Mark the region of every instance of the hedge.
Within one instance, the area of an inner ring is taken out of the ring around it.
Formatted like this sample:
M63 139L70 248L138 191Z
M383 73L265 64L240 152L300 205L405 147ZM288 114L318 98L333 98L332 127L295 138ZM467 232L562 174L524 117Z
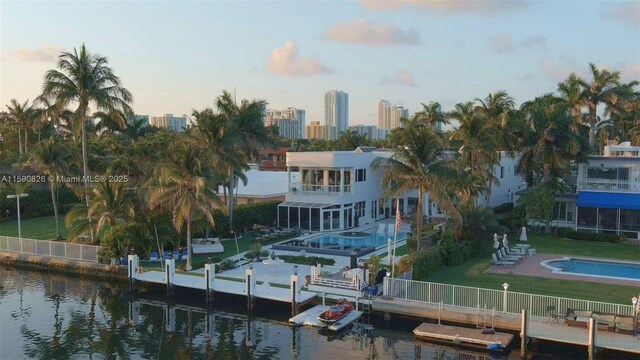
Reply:
M237 233L243 233L252 230L254 223L268 227L275 226L277 218L277 208L281 201L270 201L250 204L235 205L233 209L233 226ZM210 237L228 238L233 236L229 228L229 223L228 216L224 215L221 210L214 210L213 215L215 223L214 227L210 229ZM195 232L193 237L204 236L204 234ZM200 221L200 227L204 228L204 221Z
M335 264L335 261L336 260L322 257L312 257L298 256L282 255L277 257L283 260L288 263L300 264L305 265L315 265L319 263L327 266L331 266Z
M467 241L460 243L455 243L450 239L444 239L440 245L433 246L425 250L416 252L406 257L413 268L413 280L425 280L429 274L440 271L446 266L452 266L459 265L472 257L477 249L477 243L472 241Z
M621 243L625 240L623 235L604 234L583 232L576 231L569 228L563 229L563 236L570 239L600 242Z
M509 202L510 203L504 203L493 208L493 213L496 215L505 213L514 209L514 204Z

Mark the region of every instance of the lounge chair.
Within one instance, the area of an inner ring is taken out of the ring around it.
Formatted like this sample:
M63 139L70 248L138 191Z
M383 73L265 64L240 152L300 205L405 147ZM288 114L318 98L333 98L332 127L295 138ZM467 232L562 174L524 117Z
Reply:
M172 253L172 257L173 259L178 260L180 259L180 255L179 251L175 250Z
M151 251L150 253L149 260L152 261L157 261L158 259L158 252L154 251Z
M379 227L377 231L378 234L383 235L385 234L386 224L379 224Z
M388 229L387 233L390 235L393 235L395 230L395 224L393 223L389 223L388 225L387 223Z
M505 247L506 254L509 255L517 255L526 256L526 250L523 248L513 248Z
M518 255L512 254L514 255L507 255L505 250L506 249L502 248L498 250L498 255L501 260L510 261L514 261L519 262L523 260L524 258L524 256Z
M493 260L492 264L497 266L501 266L508 265L515 266L515 262L511 261L498 261L496 257L496 253L492 253L492 260Z

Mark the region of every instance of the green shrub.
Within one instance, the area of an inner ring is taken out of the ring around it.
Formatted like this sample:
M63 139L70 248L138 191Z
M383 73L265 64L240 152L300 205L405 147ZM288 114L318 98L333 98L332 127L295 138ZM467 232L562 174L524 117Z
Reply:
M259 242L255 242L257 243L252 244L250 250L247 251L244 255L245 258L250 260L254 259L258 257L262 258L266 258L269 254L267 250L262 250L262 244Z
M283 255L277 257L283 260L288 263L300 264L305 265L315 265L319 263L324 266L331 266L335 264L335 261L336 260L322 257L310 257L300 256Z
M442 237L442 241L440 245L430 247L428 249L416 252L404 258L401 262L404 268L413 267L413 280L422 280L426 279L428 275L441 270L446 266L452 266L459 265L474 256L478 248L478 243L471 241L465 241L461 243L455 243L452 238L452 235L445 232Z
M233 228L238 234L252 230L254 224L258 224L267 227L275 226L277 222L277 207L282 202L278 201L264 202L238 205L233 207ZM229 224L228 216L223 214L222 211L217 209L213 213L215 225L210 231L210 237L233 238ZM193 226L196 229L205 229L206 225L204 219ZM194 237L204 237L204 230L199 231L195 230Z
M510 202L508 203L504 203L493 208L493 213L497 215L498 214L502 214L507 212L513 210L514 206L514 204Z
M620 243L624 241L624 236L622 235L604 234L592 233L576 231L569 228L563 229L562 235L567 238L577 240L583 240L588 241L601 242Z

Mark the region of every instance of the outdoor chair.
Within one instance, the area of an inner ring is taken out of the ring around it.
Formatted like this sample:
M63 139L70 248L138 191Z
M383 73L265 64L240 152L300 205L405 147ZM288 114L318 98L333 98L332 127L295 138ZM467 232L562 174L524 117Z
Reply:
M505 248L501 248L499 251L498 249L499 255L503 255L501 256L501 260L512 261L516 261L518 262L524 260L524 256L520 255L510 254L512 255L507 255Z
M493 264L497 266L501 266L508 265L515 266L515 262L509 261L498 261L496 255L496 253L492 253L492 256Z
M188 255L188 251L187 249L183 249L181 253L181 257L182 259L186 259L187 255Z
M157 261L158 259L158 252L154 251L151 251L150 253L149 260L152 261Z
M505 250L508 255L517 255L526 256L526 250L522 248L513 248L505 247Z
M552 306L547 306L545 312L546 318L546 322L549 323L559 323L559 315L558 313L555 305L550 305Z
M180 256L179 251L176 250L172 252L172 258L176 260L179 260Z

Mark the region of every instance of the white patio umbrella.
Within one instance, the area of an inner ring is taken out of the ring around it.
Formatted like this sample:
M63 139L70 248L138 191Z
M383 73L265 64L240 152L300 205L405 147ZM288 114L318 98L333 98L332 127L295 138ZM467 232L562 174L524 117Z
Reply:
M494 249L496 249L496 250L500 247L500 243L499 242L497 233L494 233Z
M507 235L506 232L503 236L503 246L506 248L508 248L508 244Z
M527 235L526 228L524 225L521 230L520 239L518 239L522 242L527 242Z

